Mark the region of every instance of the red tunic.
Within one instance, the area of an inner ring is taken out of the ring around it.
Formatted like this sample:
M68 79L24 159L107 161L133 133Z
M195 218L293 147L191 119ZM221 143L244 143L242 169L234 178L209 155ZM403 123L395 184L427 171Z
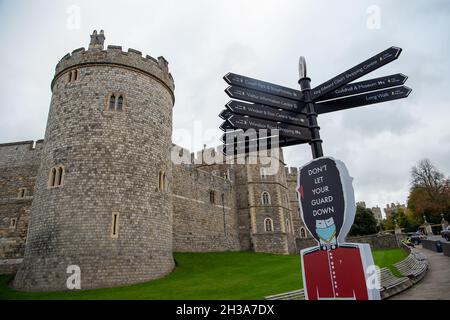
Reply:
M345 299L368 300L368 291L366 283L366 278L359 246L349 245L342 245L336 249L328 250L321 250L317 247L307 249L302 251L302 262L304 286L307 299L311 300L328 299Z

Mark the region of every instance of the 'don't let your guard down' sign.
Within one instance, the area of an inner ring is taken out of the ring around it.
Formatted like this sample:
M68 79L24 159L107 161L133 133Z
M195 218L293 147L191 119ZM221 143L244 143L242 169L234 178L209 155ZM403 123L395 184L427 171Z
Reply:
M377 283L379 283L369 244L346 243L345 238L353 223L356 210L352 182L344 163L329 157L319 157L299 169L298 182L299 203L304 223L311 235L318 241L318 246L301 250L303 280L306 299L314 300L325 299L350 299L365 300L380 299Z

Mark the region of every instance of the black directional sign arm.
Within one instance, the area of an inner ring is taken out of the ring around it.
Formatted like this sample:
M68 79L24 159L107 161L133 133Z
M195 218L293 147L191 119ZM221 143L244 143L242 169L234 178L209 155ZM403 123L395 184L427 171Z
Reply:
M228 73L222 78L230 85L232 85L246 88L278 96L289 98L295 100L302 100L304 95L298 90L293 89L271 83L255 79L237 74L233 73Z
M227 121L236 129L242 129L246 130L249 129L253 129L257 130L262 129L270 130L277 129L279 130L281 136L293 137L298 139L309 140L311 136L308 128L285 124L283 123L277 123L277 122L251 118L237 115L232 115Z
M316 104L316 110L318 114L322 114L337 111L373 104L404 98L408 96L412 90L406 86L401 86L399 87L391 88L368 93L334 100L331 100L319 103Z
M229 111L228 115L234 114L275 121L297 125L307 127L308 125L308 121L306 115L279 109L258 104L245 103L240 101L232 100L226 104L226 107ZM224 113L224 111L220 114Z
M316 87L311 90L311 98L315 100L324 95L341 87L346 84L351 82L397 59L400 54L402 49L397 47L391 47L386 50L376 55L352 68L346 71L327 81Z
M323 96L319 97L316 101L317 102L348 96L367 92L374 91L386 88L399 86L404 84L409 77L400 73L382 77L376 78L359 82L356 82L345 85Z
M252 102L277 108L285 110L298 112L302 112L304 105L304 103L300 101L297 101L282 97L276 96L269 94L245 88L234 86L229 86L225 91L229 97L236 99L243 100L248 102Z

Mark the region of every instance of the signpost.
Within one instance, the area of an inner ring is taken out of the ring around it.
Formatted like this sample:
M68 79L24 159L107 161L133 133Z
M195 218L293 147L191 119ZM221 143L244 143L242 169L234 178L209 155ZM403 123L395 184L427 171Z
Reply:
M232 73L225 74L224 80L230 85L225 91L232 99L219 116L225 120L219 128L227 132L221 137L224 144L223 152L227 155L245 154L254 151L310 143L313 160L301 168L298 177L298 195L302 218L309 231L318 242L317 246L301 250L305 299L380 299L379 287L371 285L371 276L377 278L369 245L346 243L345 238L353 224L356 208L351 178L343 162L323 156L322 143L317 119L318 115L407 97L412 90L404 85L408 77L400 73L358 82L353 81L397 59L403 49L396 47L389 48L312 89L310 84L311 79L307 77L305 58L301 57L299 63L300 91L275 84ZM278 130L278 140L256 131L246 135L248 129Z
M372 57L350 69L325 82L311 90L311 98L315 100L329 92L333 91L344 85L361 77L397 59L403 49L396 47L391 47Z

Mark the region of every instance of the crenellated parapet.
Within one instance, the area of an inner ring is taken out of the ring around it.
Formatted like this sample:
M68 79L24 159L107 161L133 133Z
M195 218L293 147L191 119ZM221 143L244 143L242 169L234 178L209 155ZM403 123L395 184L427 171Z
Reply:
M121 46L109 45L106 50L103 50L103 44L99 45L91 45L87 51L84 47L75 50L65 55L57 64L54 78L51 85L52 91L56 80L68 71L76 67L107 65L112 65L132 69L145 74L164 84L170 92L174 97L174 80L168 69L168 63L166 59L161 56L156 59L148 55L144 57L140 51L129 48L127 52L123 51Z
M298 175L298 168L296 167L286 167L285 169L286 177L288 180L292 180L292 179L296 180Z

